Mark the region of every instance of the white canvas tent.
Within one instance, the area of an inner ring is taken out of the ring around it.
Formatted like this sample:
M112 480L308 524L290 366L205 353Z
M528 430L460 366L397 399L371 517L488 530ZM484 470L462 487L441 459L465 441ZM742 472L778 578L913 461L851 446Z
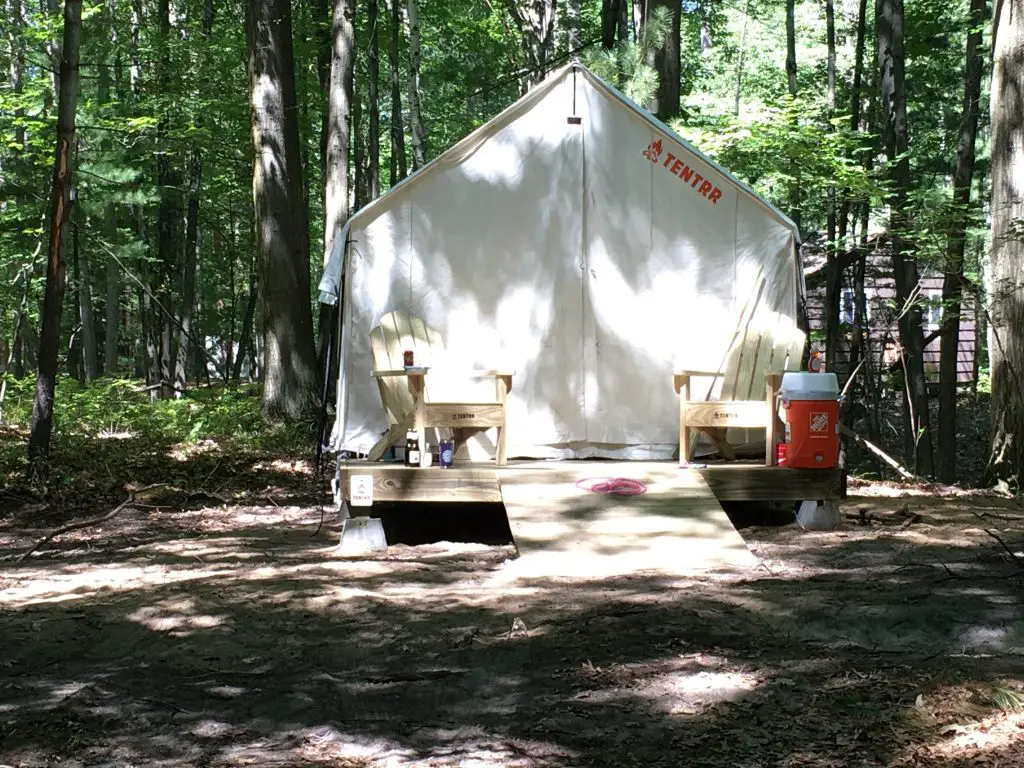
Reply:
M745 324L793 323L803 288L794 224L750 189L584 67L574 63L559 70L508 109L352 217L341 234L320 285L322 302L335 303L342 292L337 413L331 448L366 453L388 426L372 371L369 333L383 314L398 308L418 315L443 335L450 353L466 366L507 367L517 371L508 405L509 456L576 458L670 458L678 446L678 400L671 383L674 368L717 369Z

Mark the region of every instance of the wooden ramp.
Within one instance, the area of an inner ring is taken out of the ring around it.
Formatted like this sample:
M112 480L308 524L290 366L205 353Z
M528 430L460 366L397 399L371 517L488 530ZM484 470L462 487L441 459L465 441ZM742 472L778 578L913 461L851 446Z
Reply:
M699 472L667 464L617 462L613 463L534 463L508 467L499 474L500 489L519 556L509 567L527 576L599 577L648 572L684 575L720 567L751 567L758 564ZM602 495L585 489L601 478L625 478L637 480L646 485L646 492L636 496Z

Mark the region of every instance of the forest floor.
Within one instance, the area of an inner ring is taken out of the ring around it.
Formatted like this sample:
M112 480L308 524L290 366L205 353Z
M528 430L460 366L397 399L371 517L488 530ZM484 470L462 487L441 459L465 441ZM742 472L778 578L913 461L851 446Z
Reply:
M511 546L458 543L392 546L386 554L360 560L340 560L334 550L339 528L330 509L320 532L322 487L305 461L221 455L200 445L162 476L173 484L139 492L135 504L101 525L60 536L20 562L15 557L71 514L10 490L0 493L0 739L0 765L11 766L625 766L1021 766L1024 753L1024 508L996 495L952 490L939 496L914 488L853 482L840 531L809 534L794 524L743 527L740 532L761 562L758 568L679 579L648 575L600 580L514 580L502 565L514 554ZM125 497L109 470L93 490L79 488L75 515L104 513Z

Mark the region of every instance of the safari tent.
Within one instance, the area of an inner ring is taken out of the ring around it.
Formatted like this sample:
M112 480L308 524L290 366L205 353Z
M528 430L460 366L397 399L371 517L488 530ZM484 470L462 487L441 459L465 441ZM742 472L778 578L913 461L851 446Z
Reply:
M749 329L795 324L803 289L795 224L752 190L579 63L559 69L513 105L387 193L353 215L340 235L319 287L323 303L341 302L337 339L340 368L331 448L365 455L389 426L374 377L370 333L384 315L397 309L418 316L443 336L448 353L467 367L502 367L516 372L507 403L507 436L509 457L667 459L678 452L679 404L672 383L676 369L718 370Z

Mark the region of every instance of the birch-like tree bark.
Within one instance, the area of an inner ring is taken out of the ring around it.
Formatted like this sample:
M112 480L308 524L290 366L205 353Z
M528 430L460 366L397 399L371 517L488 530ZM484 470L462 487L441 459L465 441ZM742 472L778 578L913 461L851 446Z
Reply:
M418 0L406 0L405 10L406 14L407 35L409 42L409 80L408 84L409 120L412 148L413 170L417 170L425 165L427 152L426 136L421 113L420 80L421 55L420 36L420 23L418 9Z

